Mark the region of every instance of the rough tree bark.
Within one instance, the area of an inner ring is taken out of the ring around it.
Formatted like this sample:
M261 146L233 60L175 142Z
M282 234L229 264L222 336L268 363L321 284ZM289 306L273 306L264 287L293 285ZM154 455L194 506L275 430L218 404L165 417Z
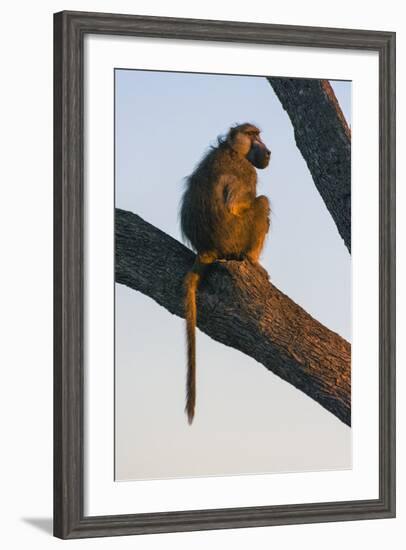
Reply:
M239 350L255 359L271 371L308 395L346 424L351 425L351 395L350 344L318 322L269 282L266 271L247 262L228 261L214 265L201 285L198 295L198 327L213 339ZM116 281L149 296L172 313L183 317L182 298L183 294L182 285L184 276L194 262L194 254L180 243L131 212L116 209L115 229Z
M277 78L267 77L283 107L287 112L293 125L296 143L304 158L312 175L315 184L328 209L347 248L351 253L351 132L345 119L332 88L327 80L291 78Z

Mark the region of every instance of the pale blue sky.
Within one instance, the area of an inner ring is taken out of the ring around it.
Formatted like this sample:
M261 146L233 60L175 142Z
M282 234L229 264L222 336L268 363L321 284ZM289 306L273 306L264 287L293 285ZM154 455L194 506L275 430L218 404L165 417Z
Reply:
M196 421L190 428L184 417L185 353L183 322L141 294L116 284L116 478L121 479L157 478L273 471L293 471L350 467L350 430L311 399L270 373L252 359L199 333L198 338L198 396ZM134 212L180 241L178 211L184 176L189 174L209 146L234 123L252 121L262 128L264 141L273 152L269 169L259 172L259 192L270 197L273 212L271 233L261 261L274 283L321 322L347 339L351 340L351 264L350 257L325 206L316 189L304 160L295 145L292 126L268 82L263 77L249 77L121 70L116 73L116 206ZM351 117L351 83L332 81L333 86L348 122Z

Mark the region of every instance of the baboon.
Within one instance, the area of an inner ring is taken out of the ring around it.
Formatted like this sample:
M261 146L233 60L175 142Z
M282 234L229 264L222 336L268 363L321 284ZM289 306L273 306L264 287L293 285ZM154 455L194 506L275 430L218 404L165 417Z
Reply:
M190 425L194 417L196 394L196 353L195 338L196 316L196 295L198 286L207 268L217 260L248 260L257 264L269 227L270 207L267 197L256 195L257 176L255 168L264 169L269 165L271 153L260 137L260 130L252 124L246 123L231 127L225 138L218 138L218 144L205 155L191 175L186 178L186 186L182 199L180 213L181 229L184 239L189 242L197 254L194 264L184 281L184 303L186 323L187 351L186 413Z

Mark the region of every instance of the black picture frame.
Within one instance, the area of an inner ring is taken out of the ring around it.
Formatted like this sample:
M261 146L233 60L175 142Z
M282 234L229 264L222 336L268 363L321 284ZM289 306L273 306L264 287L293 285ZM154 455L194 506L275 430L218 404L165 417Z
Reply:
M65 11L54 15L54 535L62 539L248 527L395 517L395 33L389 32L277 25ZM84 445L83 350L83 176L83 39L86 34L97 34L168 38L361 50L369 50L379 53L379 205L380 288L379 292L379 499L372 500L201 510L104 516L85 516L83 507L84 485L83 458Z

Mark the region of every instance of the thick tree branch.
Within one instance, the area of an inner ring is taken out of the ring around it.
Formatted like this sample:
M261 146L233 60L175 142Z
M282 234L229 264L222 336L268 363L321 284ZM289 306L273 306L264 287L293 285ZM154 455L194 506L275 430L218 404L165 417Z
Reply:
M306 162L318 190L335 222L336 226L348 249L351 253L351 133L332 88L327 80L267 77L283 107L287 112L293 125L296 143Z
M342 338L322 325L270 283L265 271L246 262L230 261L214 265L201 285L198 295L198 325L200 329L214 339L239 350L255 359L267 368L311 397L349 426L351 419L350 345ZM126 285L149 296L172 313L183 317L182 296L182 283L185 275L194 261L194 254L180 243L131 212L116 209L115 230L116 282Z

